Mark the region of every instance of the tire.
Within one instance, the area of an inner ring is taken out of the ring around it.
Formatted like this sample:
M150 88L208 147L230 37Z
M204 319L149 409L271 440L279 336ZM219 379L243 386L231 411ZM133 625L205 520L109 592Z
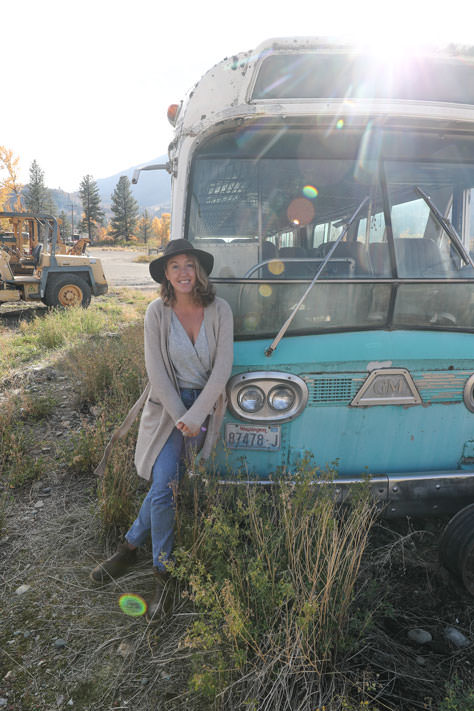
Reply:
M81 306L86 309L89 305L91 300L91 290L89 284L82 278L74 274L60 276L54 276L48 280L45 293L44 301L48 306L66 308L74 306Z
M474 504L470 504L459 511L450 519L441 536L439 544L439 555L440 561L445 568L462 581L465 587L471 595L474 595Z

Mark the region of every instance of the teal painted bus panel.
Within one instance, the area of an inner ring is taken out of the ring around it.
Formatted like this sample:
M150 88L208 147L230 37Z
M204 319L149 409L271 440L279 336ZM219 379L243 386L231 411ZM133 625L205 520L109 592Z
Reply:
M340 474L358 475L367 470L373 473L406 473L433 470L457 469L462 456L465 442L471 437L474 430L474 417L468 418L463 403L452 405L414 406L407 408L396 406L377 406L366 408L307 408L300 418L291 423L290 439L291 443L290 462L295 460L308 441L312 444L309 448L315 455L315 463L322 467L338 458Z
M393 361L393 366L407 367L409 361L419 360L425 369L449 367L450 361L456 361L456 367L473 369L474 361L474 334L448 332L398 331L374 331L301 336L283 338L276 350L270 357L265 357L264 352L270 344L270 339L236 342L234 350L234 365L236 369L275 370L284 365L290 366L293 372L310 369L316 371L315 366L324 366L324 370L341 372L362 366L365 371L371 361Z
M463 403L463 385L474 369L474 335L462 333L441 333L413 331L399 332L376 331L287 338L283 340L274 354L268 359L262 354L269 343L261 341L239 342L235 345L235 372L260 370L290 372L301 376L309 386L310 396L304 411L292 422L281 424L281 448L276 453L241 449L224 451L222 445L218 447L217 464L223 476L231 476L239 469L265 478L283 468L293 472L305 452L311 452L314 464L323 469L337 461L340 475L382 474L453 470L464 466L466 442L474 440L474 415ZM380 405L369 407L351 407L350 402L372 369L389 367L405 368L411 373L423 400L421 405ZM242 422L227 414L226 422Z

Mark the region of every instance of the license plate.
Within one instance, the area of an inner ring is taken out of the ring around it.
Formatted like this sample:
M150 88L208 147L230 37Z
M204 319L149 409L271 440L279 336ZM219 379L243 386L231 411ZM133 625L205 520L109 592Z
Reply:
M272 451L280 449L280 426L246 425L227 423L225 426L225 441L227 446L231 449L243 449Z

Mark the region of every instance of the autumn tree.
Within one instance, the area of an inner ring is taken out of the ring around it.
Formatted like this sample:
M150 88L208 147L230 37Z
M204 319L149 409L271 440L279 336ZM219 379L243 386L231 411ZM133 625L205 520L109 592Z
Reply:
M113 238L110 233L110 225L103 224L103 225L98 226L97 231L97 241L105 243L109 242L111 243L113 242Z
M44 172L40 167L36 160L34 160L29 170L30 179L24 191L24 202L26 210L33 213L46 213L53 214L57 211L49 189L45 186L44 179Z
M152 234L152 220L146 208L143 213L141 218L139 219L137 228L138 232L138 236L146 245Z
M19 182L17 172L18 170L19 158L14 156L12 151L3 146L0 146L0 209L7 211L21 211L21 190L22 186Z
M171 217L170 213L163 213L161 217L154 217L152 225L153 233L156 238L163 248L169 240L170 234L170 221Z
M80 184L79 195L82 203L83 213L83 218L80 224L80 230L87 232L89 240L92 244L93 238L97 233L98 226L102 225L105 217L101 204L99 190L97 184L91 175L85 175Z
M124 238L128 242L131 238L136 228L139 208L137 203L132 194L130 186L130 182L127 176L121 176L116 186L112 195L112 203L111 208L113 215L111 222L111 235L116 239Z

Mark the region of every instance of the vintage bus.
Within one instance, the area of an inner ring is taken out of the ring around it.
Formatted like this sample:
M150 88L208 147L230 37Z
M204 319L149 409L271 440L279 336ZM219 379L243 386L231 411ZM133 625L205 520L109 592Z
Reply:
M388 516L455 511L474 500L474 221L474 54L443 50L384 57L334 41L295 38L267 40L255 50L231 57L214 66L194 87L182 104L170 106L169 117L176 129L167 167L172 176L172 239L184 237L216 257L212 278L218 294L230 303L235 317L235 359L233 376L228 385L228 410L215 463L225 481L238 480L237 473L261 484L294 475L308 455L322 478L335 469L338 490L365 476Z

